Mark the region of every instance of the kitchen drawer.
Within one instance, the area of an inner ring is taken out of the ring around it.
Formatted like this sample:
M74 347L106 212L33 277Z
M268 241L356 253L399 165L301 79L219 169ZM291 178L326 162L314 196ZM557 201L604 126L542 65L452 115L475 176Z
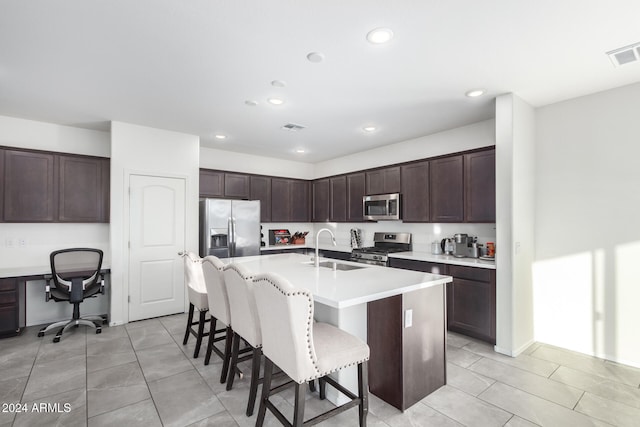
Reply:
M491 270L489 269L470 267L461 266L453 265L449 265L449 274L455 278L479 281L484 282L491 282Z
M7 291L15 291L17 288L17 283L16 279L12 278L2 278L4 279L0 279L0 292Z
M421 261L397 258L390 258L390 262L389 266L393 268L397 268L431 273L435 274L448 275L447 265L439 263L434 263L425 261Z

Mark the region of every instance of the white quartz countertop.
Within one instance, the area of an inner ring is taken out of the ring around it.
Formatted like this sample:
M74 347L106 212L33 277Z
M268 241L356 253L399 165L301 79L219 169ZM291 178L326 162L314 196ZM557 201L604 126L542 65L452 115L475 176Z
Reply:
M402 294L424 288L451 282L452 278L448 276L349 262L321 258L320 261L331 261L361 267L356 269L345 271L323 267L315 268L309 255L283 253L279 254L223 259L225 263L233 262L241 263L256 274L272 272L280 275L288 280L295 286L305 288L312 292L316 302L335 308L343 308Z
M426 252L399 252L397 253L389 254L389 258L394 258L421 261L440 263L453 265L457 265L491 269L496 269L495 260L485 260L474 258L466 258L468 257L461 258L450 255L436 255Z

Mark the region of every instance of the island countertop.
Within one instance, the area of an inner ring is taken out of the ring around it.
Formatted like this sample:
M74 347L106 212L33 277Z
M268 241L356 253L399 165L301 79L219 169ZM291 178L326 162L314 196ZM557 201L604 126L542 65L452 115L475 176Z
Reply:
M428 273L343 261L321 258L320 261L326 261L358 267L352 270L335 270L325 267L315 268L310 256L298 254L277 254L234 258L221 260L226 264L231 262L241 263L255 274L272 272L280 275L290 281L294 286L305 288L312 292L315 301L328 306L340 309L381 299L433 286L447 283L452 281L452 277Z

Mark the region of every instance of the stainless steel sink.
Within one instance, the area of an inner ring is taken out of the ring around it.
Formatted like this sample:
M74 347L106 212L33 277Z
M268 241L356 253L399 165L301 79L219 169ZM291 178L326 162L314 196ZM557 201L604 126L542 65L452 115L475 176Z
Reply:
M365 268L364 266L345 264L337 262L331 261L323 261L319 263L319 267L331 268L329 269L347 271L357 269Z

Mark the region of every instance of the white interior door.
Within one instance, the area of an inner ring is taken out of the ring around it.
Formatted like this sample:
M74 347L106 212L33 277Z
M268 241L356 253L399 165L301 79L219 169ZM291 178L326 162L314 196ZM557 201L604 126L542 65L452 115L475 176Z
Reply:
M184 272L182 259L177 255L185 246L185 190L186 184L184 179L141 175L130 175L129 217L130 221L129 234L129 321L155 317L184 311Z

